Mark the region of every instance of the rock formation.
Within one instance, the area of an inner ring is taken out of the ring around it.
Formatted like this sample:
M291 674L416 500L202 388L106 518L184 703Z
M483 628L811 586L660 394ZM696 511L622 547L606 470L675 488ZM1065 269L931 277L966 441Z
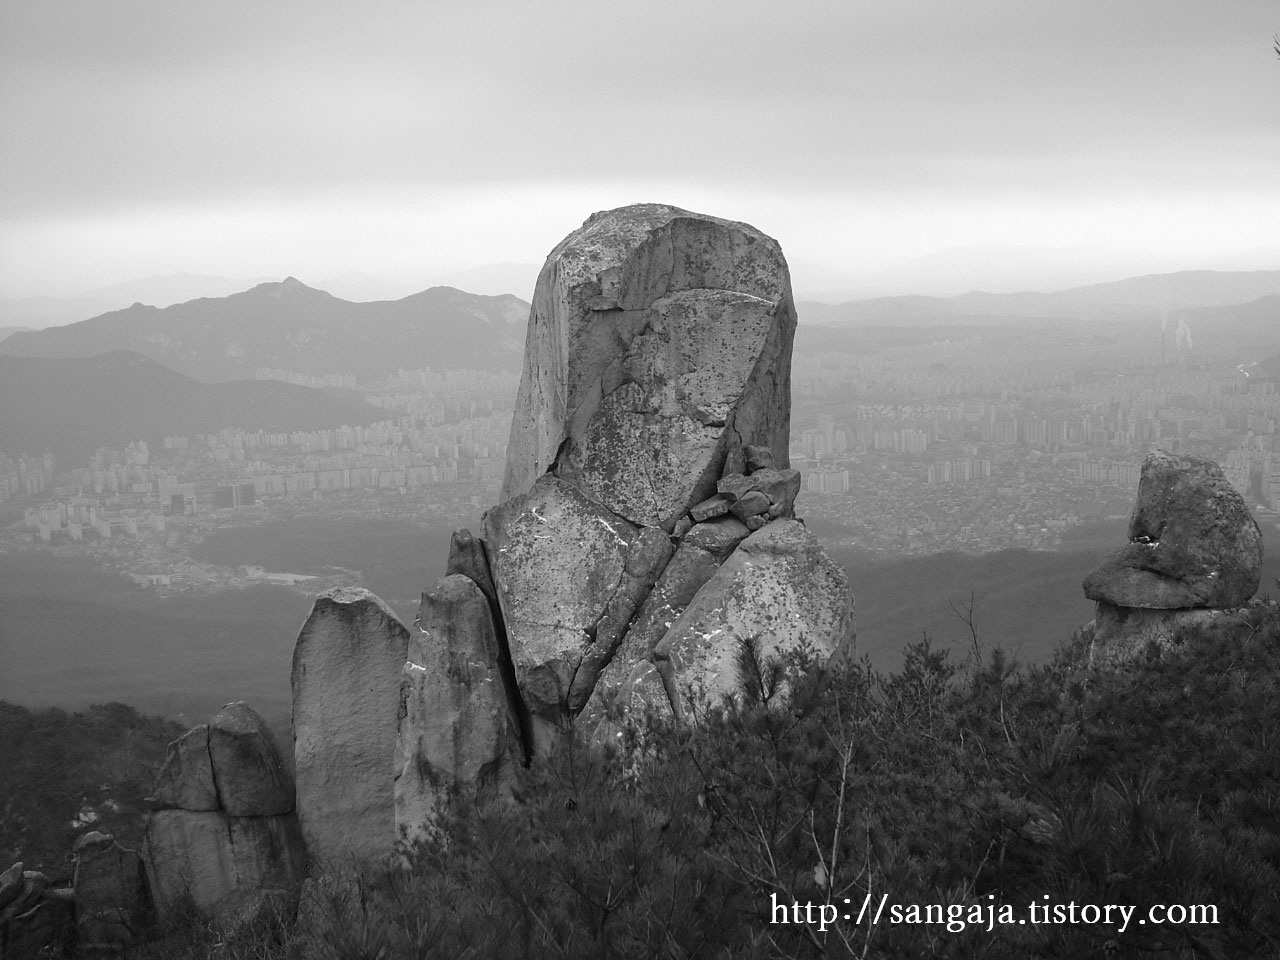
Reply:
M408 649L409 632L379 598L363 589L335 588L319 596L295 643L292 671L294 753L298 816L309 855L321 864L353 857L378 857L392 852L396 833L393 779L396 772L396 745L400 683Z
M497 639L489 603L482 589L468 576L457 573L445 576L423 595L400 688L400 710L394 790L397 836L408 842L431 834L440 805L456 790L468 792L470 798L494 792L523 758L518 719L504 682Z
M143 860L137 851L123 847L109 834L91 832L79 837L74 846L75 857L74 890L78 904L77 928L80 956L115 955L141 938L152 919L152 907Z
M162 919L189 899L202 914L212 917L244 911L247 898L264 905L269 901L287 901L294 897L305 869L305 854L294 808L294 787L264 720L243 701L226 705L207 725L199 725L171 744L149 805L153 808L146 817L144 856L150 891Z
M473 797L500 790L512 765L552 748L576 722L599 734L611 705L680 714L691 689L714 698L737 687L735 651L749 639L771 656L803 643L825 657L852 643L852 603L844 574L793 515L801 477L788 463L791 346L796 320L786 263L776 242L747 225L658 205L637 205L594 215L553 250L538 276L500 503L485 513L480 539L461 529L454 536L446 575L424 593L415 628L407 632L380 600L364 591L336 590L318 599L293 655L294 735L299 817L310 855L330 872L352 857L382 857L396 841L431 836L441 801L453 794ZM209 793L206 782L193 779L187 789L193 804ZM199 758L175 747L184 766L199 767Z
M801 477L788 467L790 356L795 320L787 265L776 242L749 226L659 205L637 205L594 215L553 250L539 276L530 316L525 368L516 404L501 503L485 514L484 538L519 689L533 732L533 750L543 750L576 717L597 724L610 698L651 707L665 699L692 682L713 697L737 684L728 651L746 635L766 635L770 653L807 639L826 655L852 640L851 603L844 575L791 517ZM738 560L722 581L711 582L741 540L778 524ZM693 640L696 623L716 633L715 650ZM687 608L696 611L677 636L663 640ZM764 607L752 613L751 589L764 590ZM661 695L656 665L661 663L667 692ZM741 598L730 614L721 609L729 597Z
M21 861L0 872L0 960L9 957L19 958L49 956L63 956L74 940L75 898L72 889L52 886L44 872L25 870Z
M1129 543L1109 556L1084 581L1085 596L1097 602L1097 615L1091 626L1095 661L1113 662L1128 659L1153 644L1166 647L1191 631L1202 632L1224 618L1238 620L1260 583L1262 547L1261 533L1244 500L1225 478L1218 464L1204 458L1156 451L1143 461L1137 498L1128 529Z

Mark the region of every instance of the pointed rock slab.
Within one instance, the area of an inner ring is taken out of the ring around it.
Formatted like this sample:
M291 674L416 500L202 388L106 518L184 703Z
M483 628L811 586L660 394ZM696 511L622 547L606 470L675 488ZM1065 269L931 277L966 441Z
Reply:
M716 572L723 561L749 533L747 527L733 517L722 516L693 526L677 548L630 624L611 662L600 674L596 693L580 723L586 728L594 729L604 715L607 699L618 698L624 712L649 708L665 712L670 709L661 678L650 659L656 645L693 600L701 588Z
M739 688L735 658L744 638L759 637L765 657L779 654L807 640L820 654L833 655L853 642L853 604L845 571L827 556L816 537L797 521L777 520L749 536L716 571L657 645L653 655L673 700L672 707L682 717L689 690L702 691L713 700Z
M527 492L489 510L484 517L485 536L520 692L531 713L556 724L567 716L566 700L573 675L590 645L609 602L621 583L637 530L567 483L545 475Z
M300 633L294 650L292 674L294 750L298 817L309 854L323 865L345 859L378 858L393 851L395 842L394 779L400 683L410 634L383 601L365 589L337 588L320 595Z
M264 719L243 700L225 705L208 724L208 747L220 808L230 816L270 816L292 812L295 803L294 786Z
M659 527L642 527L632 543L622 579L597 626L594 640L584 655L573 677L566 704L570 713L578 714L588 702L602 672L614 657L638 608L649 594L671 557L673 549L670 539Z
M220 808L209 749L209 729L206 723L192 728L185 734L168 745L164 763L158 775L152 795L146 799L148 806L158 809L172 808L196 811L211 811Z
M524 494L547 470L576 484L614 513L634 523L670 529L689 508L710 496L722 471L744 469L744 444L769 447L777 464L787 464L790 410L790 358L796 320L787 267L777 243L751 226L653 203L597 213L553 250L540 273L530 314L524 372L516 402L502 498Z
M238 892L266 889L297 890L306 867L306 856L296 818L291 814L268 817L231 817L219 812L164 810L147 814L145 830L145 860L151 892L162 920L172 914L189 897L202 916L214 916L222 904Z
M1085 595L1091 599L1125 607L1163 609L1200 607L1225 608L1243 605L1257 591L1260 581L1262 546L1261 532L1243 499L1222 474L1220 466L1207 459L1158 451L1148 456L1143 462L1136 504L1129 523L1129 544L1112 554L1084 582Z
M451 574L439 580L424 593L401 684L395 785L395 815L398 839L410 841L432 835L440 806L455 789L466 801L494 792L520 761L519 726L499 668L499 648L487 598L477 584L462 574Z

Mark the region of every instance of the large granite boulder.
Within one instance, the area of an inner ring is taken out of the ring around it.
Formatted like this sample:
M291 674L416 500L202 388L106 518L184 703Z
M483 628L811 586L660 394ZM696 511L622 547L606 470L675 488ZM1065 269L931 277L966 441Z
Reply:
M1229 483L1216 463L1199 457L1154 452L1143 462L1136 503L1128 526L1129 543L1109 557L1084 580L1085 595L1091 599L1123 607L1160 609L1225 608L1245 604L1259 588L1262 546L1261 533L1244 500Z
M787 266L777 243L751 226L656 204L641 204L595 214L551 252L537 280L528 328L524 372L516 401L502 499L520 496L547 472L576 485L583 493L630 523L671 528L690 507L711 495L721 474L744 469L744 444L768 446L778 466L787 465L790 406L790 355L796 320Z
M394 797L398 838L408 842L431 834L442 804L456 791L471 800L495 793L523 757L518 718L501 674L499 646L488 600L478 585L467 576L454 573L439 580L423 596L400 687L400 705Z
M853 603L844 570L827 556L816 537L796 520L773 520L747 538L717 569L654 648L653 654L678 717L683 713L690 695L712 698L738 690L739 678L736 661L744 640L757 641L763 657L777 656L808 642L817 655L830 657L853 643Z
M400 683L408 649L409 633L386 604L366 589L336 588L319 596L301 631L294 650L292 672L294 753L298 817L309 855L321 865L351 858L380 858L393 852L395 839L394 781Z

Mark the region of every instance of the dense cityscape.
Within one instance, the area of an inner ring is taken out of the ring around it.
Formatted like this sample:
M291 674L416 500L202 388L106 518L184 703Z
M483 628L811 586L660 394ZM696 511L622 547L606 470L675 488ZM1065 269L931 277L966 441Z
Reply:
M824 537L876 555L917 555L952 550L984 552L1010 547L1056 550L1070 530L1089 521L1127 516L1144 454L1154 446L1215 458L1266 524L1280 517L1280 395L1271 381L1250 376L1249 362L1225 343L1192 350L1189 330L1166 337L1146 323L1125 328L1033 326L912 338L868 352L797 352L793 362L792 463L805 475L801 514L826 522ZM366 401L387 410L387 419L367 426L288 432L236 429L99 448L85 463L60 464L50 455L0 452L0 499L6 509L3 547L87 555L158 590L211 589L268 581L311 592L359 577L351 571L269 571L250 566L218 567L194 561L191 550L218 529L307 517L441 526L473 523L498 497L517 381L516 374L420 369L361 386L348 377L322 383L289 370L259 370L260 378L361 391Z

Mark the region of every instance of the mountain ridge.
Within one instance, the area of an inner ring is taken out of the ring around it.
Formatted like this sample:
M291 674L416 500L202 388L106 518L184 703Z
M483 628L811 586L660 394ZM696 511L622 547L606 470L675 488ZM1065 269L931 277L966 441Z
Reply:
M312 388L268 380L208 384L187 376L133 351L118 350L86 358L55 358L0 356L0 451L10 454L52 452L64 466L80 462L100 445L118 445L136 440L156 441L167 435L205 434L227 426L250 429L291 430L366 424L386 418L386 412L369 404L337 398Z
M399 369L429 367L446 369L519 370L529 304L511 295L485 297L446 287L434 287L395 301L348 302L289 277L282 281L265 283L226 297L198 299L160 308L139 303L72 324L14 334L0 342L0 355L58 358L83 358L114 350L132 350L186 375L212 382L251 379L259 368L284 369L307 375L353 375L361 382L381 380Z

